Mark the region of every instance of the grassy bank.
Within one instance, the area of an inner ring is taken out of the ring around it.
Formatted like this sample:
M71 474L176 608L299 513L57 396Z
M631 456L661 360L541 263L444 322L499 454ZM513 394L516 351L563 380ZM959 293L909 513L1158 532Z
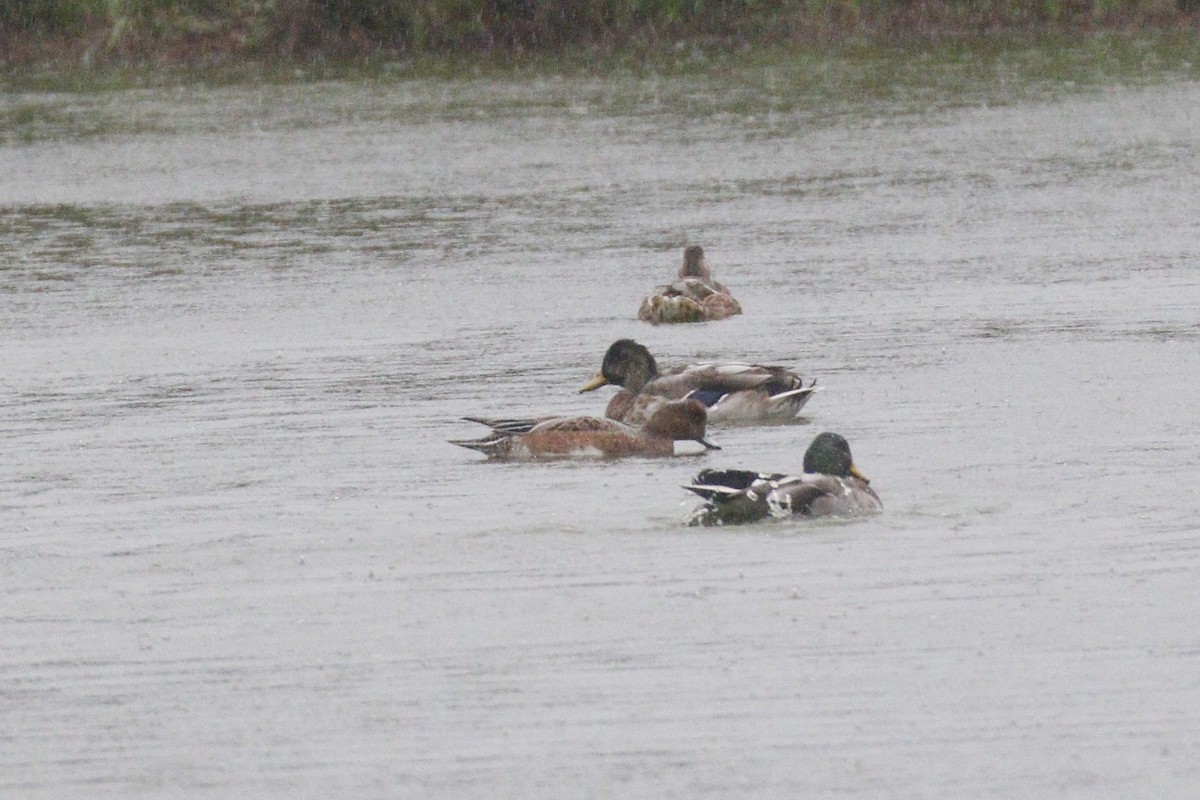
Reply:
M932 39L997 34L1070 33L1128 29L1197 27L1198 0L793 0L10 0L0 5L0 70L35 66L57 68L98 64L141 66L208 66L242 60L278 62L354 62L470 52L503 57L514 55L656 51L683 41L712 45L815 43L835 41Z

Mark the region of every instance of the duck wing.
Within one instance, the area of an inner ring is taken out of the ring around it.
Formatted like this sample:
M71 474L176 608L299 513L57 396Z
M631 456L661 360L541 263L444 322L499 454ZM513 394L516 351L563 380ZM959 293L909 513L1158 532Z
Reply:
M708 407L710 422L786 422L794 418L816 390L815 381L805 384L801 376L783 367L736 363L724 364L707 363L686 366L655 378L643 388L642 393L673 398L692 397Z
M566 417L546 419L530 429L531 433L559 432L564 433L617 433L633 435L636 431L626 424L613 419L583 416L578 417Z
M524 418L509 418L465 416L464 420L478 423L492 428L495 432L515 435L528 432L541 423L556 418L547 416Z
M706 469L698 473L691 484L684 488L706 497L726 497L751 490L757 484L763 484L782 476L772 475L747 470L725 469Z
M711 469L701 471L691 484L681 487L704 498L707 502L695 511L690 521L694 525L703 525L707 526L750 522L765 518L772 512L767 497L776 481L785 477L744 470L724 469Z
M730 294L723 292L715 292L701 301L709 320L719 320L743 313L739 302Z
M681 397L692 391L725 393L753 390L775 395L806 388L801 376L783 367L736 363L700 363L675 369L656 378L647 384L642 391L667 396L677 395Z
M616 420L636 428L644 424L664 403L669 402L668 398L662 396L639 393L635 394L626 389L622 389L613 395L606 407L605 416L610 419Z
M655 324L701 322L705 320L705 308L701 303L689 296L671 291L669 287L659 287L659 291L645 298L639 308L638 319Z
M809 516L850 516L883 510L882 505L875 491L863 481L852 477L841 477L819 474L806 474L783 480L766 498L773 514L779 516L798 514Z
M709 296L722 291L710 282L698 277L686 277L678 280L666 287L667 293L685 296L697 301L702 301Z

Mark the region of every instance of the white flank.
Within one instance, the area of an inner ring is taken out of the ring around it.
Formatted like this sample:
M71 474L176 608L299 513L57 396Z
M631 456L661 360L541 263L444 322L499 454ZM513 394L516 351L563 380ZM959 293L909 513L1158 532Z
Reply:
M722 494L730 496L734 496L741 494L741 490L717 484L713 485L696 484L690 485L683 485L682 488L687 489L699 489L712 494Z

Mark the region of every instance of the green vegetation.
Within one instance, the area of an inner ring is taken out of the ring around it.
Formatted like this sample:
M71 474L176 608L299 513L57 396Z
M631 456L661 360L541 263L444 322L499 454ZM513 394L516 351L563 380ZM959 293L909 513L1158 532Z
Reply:
M93 63L99 59L117 63L192 64L218 63L233 58L351 61L380 56L401 57L470 51L494 54L562 53L582 49L601 53L619 49L648 52L680 41L738 43L808 42L855 39L927 39L1009 31L1088 30L1133 26L1196 27L1198 0L785 0L7 0L0 4L0 68L32 64Z
M356 124L422 124L434 120L529 119L586 113L614 117L664 114L664 124L731 116L756 120L748 137L787 136L800 118L817 125L847 116L871 118L877 108L892 116L1045 100L1082 91L1200 78L1200 37L1190 31L1150 30L1086 35L1007 36L929 41L842 41L798 47L790 43L731 48L715 43L670 47L650 53L554 54L517 58L487 53L354 62L262 63L240 59L210 67L139 68L118 63L87 68L13 70L0 74L0 146L55 140L78 141L139 134L180 135L333 126L352 120ZM131 103L129 89L166 90L134 93L157 100ZM755 191L780 191L774 182ZM247 90L210 91L233 85ZM257 92L265 84L274 84L270 93Z

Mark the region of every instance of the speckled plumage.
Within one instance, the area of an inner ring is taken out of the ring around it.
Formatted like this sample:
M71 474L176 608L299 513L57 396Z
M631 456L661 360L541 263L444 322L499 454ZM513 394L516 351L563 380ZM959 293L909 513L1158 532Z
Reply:
M653 293L645 298L639 307L638 319L656 324L713 321L742 313L741 306L724 285L712 278L701 247L695 245L685 248L683 261L676 281L656 287Z

